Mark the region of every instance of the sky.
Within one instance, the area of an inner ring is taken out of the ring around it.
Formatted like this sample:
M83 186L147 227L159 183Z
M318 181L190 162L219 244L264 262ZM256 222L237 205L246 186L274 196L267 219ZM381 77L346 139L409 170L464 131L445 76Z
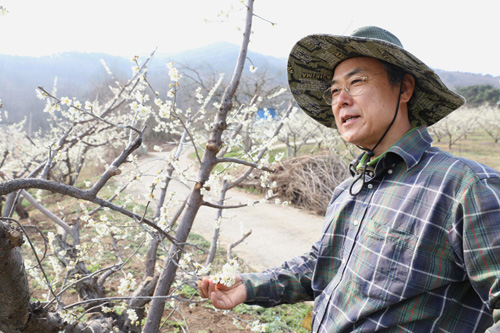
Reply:
M100 52L128 57L150 54L156 47L158 53L172 53L208 45L223 40L240 46L245 15L244 6L240 0L6 0L0 0L0 5L8 11L5 15L0 15L0 54L35 56L48 55L69 51L88 52ZM249 49L255 52L285 58L295 43L304 36L317 33L348 34L357 28L369 25L377 25L390 31L400 38L405 48L432 68L500 76L500 43L498 35L500 31L500 1L492 0L458 1L454 0L358 0L354 1L302 0L255 0L253 32Z

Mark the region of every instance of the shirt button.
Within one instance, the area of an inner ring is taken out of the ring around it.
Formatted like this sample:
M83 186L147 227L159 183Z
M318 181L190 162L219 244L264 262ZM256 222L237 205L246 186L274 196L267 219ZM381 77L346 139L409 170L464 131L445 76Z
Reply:
M373 184L368 184L368 189L373 189Z
M391 169L389 169L388 172L388 174L393 174L393 170Z
M358 226L359 225L359 221L358 220L354 220L353 222L354 226Z

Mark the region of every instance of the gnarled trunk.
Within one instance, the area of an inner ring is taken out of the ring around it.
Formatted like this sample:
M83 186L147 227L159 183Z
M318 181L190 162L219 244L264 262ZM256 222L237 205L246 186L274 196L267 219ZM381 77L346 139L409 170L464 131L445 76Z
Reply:
M20 251L20 245L22 245L23 241L21 232L8 223L4 222L0 220L0 300L0 330L6 333L13 332L17 332L25 326L29 318L29 291L28 282L22 257Z

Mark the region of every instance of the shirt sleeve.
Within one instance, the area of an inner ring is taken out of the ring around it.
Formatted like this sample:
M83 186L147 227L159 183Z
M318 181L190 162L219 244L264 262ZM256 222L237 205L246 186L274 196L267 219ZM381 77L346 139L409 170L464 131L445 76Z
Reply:
M462 217L460 222L463 239L463 261L465 269L472 286L488 309L493 313L494 326L490 328L491 332L500 331L500 206L500 178L496 177L477 181L467 187L461 200L460 207Z
M302 301L313 300L314 297L311 285L312 278L317 256L318 250L317 244L314 244L310 252L283 263L281 267L272 268L259 273L241 274L247 293L247 298L245 303L251 305L257 305L265 307L270 307L281 304L290 304Z

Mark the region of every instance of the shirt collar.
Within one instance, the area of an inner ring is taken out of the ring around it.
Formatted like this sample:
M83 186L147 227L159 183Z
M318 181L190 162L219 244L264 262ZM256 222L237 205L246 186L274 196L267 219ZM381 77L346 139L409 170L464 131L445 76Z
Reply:
M377 162L386 162L388 156L392 157L395 155L400 157L405 163L408 171L415 166L420 160L427 149L431 146L432 140L425 126L414 128L408 132L391 147L387 150ZM350 165L350 169L352 174L356 173L356 167L360 164L364 154L360 154Z

